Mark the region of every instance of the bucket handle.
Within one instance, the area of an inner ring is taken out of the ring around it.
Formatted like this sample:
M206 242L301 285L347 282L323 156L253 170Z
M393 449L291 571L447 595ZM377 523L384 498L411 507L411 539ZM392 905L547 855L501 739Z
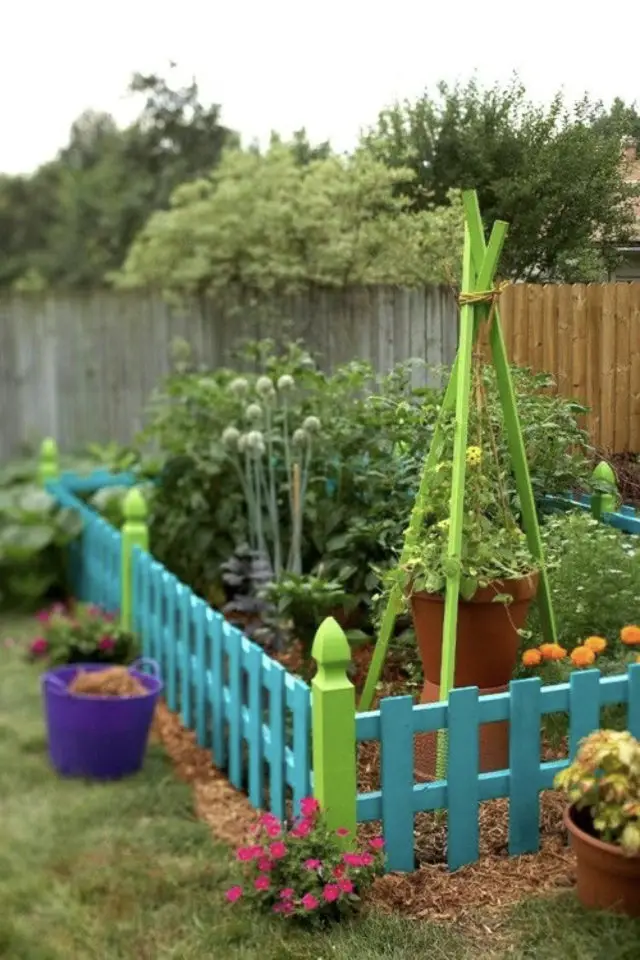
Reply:
M54 674L48 674L44 679L45 682L51 684L61 693L68 694L68 689L67 685L63 683L61 679Z
M138 670L143 673L143 667L148 667L152 676L156 679L160 679L160 668L156 660L146 657L141 657L132 663L130 669Z

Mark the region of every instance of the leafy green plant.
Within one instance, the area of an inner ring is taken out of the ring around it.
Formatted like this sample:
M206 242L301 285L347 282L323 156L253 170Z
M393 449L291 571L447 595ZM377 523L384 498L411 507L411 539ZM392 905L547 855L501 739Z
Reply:
M81 521L74 511L59 508L52 496L36 486L21 484L0 490L0 582L4 605L31 607L44 597L52 593L65 594L67 587L65 548L81 531Z
M287 573L265 589L265 596L274 609L278 620L289 622L292 637L301 643L303 662L308 663L311 657L311 650L318 626L325 617L334 612L347 612L353 603L353 599L347 596L341 583L310 575L299 575Z
M42 635L31 642L28 655L33 659L46 659L51 666L81 663L127 664L137 657L137 646L133 634L124 630L116 619L93 605L76 604L68 610L60 604L40 613L37 618L42 625Z
M363 896L381 870L384 861L382 838L373 838L364 849L344 853L338 837L348 835L348 830L337 829L337 836L329 831L314 798L304 798L301 803L301 816L282 824L274 815L266 814L260 818L253 844L237 849L236 858L239 868L239 882L227 890L227 900L233 904L241 900L251 907L309 927L325 927L354 915L361 909Z
M640 854L640 742L627 731L619 732L605 729L596 731L584 739L572 764L555 777L555 787L564 792L577 811L585 811L589 819L589 827L603 842L619 846L626 855L634 856Z

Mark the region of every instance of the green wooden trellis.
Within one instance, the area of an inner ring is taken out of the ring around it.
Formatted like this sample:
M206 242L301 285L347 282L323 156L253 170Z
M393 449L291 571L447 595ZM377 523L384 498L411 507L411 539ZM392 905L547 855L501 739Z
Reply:
M548 642L556 642L556 631L537 515L509 365L500 320L495 275L508 227L504 221L496 221L486 244L476 191L468 191L463 194L465 220L459 345L428 454L426 458L420 485L411 515L400 562L405 563L419 539L426 512L430 474L441 458L444 446L443 419L455 406L455 423L448 556L455 559L461 552L470 392L473 349L481 324L489 320L489 343L514 473L528 545L540 568L538 599L544 636ZM446 587L440 693L442 700L446 700L454 684L456 636L461 573L457 564L452 564ZM392 588L381 623L380 632L359 706L360 711L369 710L380 675L396 619L402 605L402 587L398 584ZM446 740L440 736L438 753L438 776L444 776L446 769L445 758Z

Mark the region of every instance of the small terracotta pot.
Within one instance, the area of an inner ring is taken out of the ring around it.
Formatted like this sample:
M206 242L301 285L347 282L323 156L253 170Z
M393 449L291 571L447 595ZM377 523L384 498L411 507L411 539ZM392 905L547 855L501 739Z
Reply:
M525 578L498 581L478 590L472 600L459 600L454 681L454 687L477 686L481 695L505 691L515 668L520 640L518 631L524 627L529 607L537 591L538 573L534 572ZM445 596L420 591L410 597L415 632L422 663L424 678L421 703L437 702L440 698L440 679ZM480 734L480 771L485 772L508 768L509 735L507 722L483 724ZM435 769L436 734L426 734L416 738L416 771L423 777L433 776ZM514 598L509 605L493 600L499 594L509 594Z
M618 846L602 842L592 834L590 817L586 811L578 811L572 806L565 809L564 822L570 836L571 846L577 857L577 893L579 901L585 908L607 910L636 918L640 917L640 855L627 856Z

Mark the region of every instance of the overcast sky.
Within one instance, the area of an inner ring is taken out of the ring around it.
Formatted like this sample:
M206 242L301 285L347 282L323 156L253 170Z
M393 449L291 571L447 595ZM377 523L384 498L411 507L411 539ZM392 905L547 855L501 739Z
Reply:
M339 150L352 146L361 127L373 122L379 109L398 98L413 97L440 79L466 79L476 70L482 82L504 81L517 69L534 99L547 100L560 87L576 99L585 91L608 102L617 95L629 100L640 99L638 30L640 15L638 0L622 0L587 13L588 6L577 0L538 0L533 5L501 0L484 5L463 0L435 4L411 0L371 3L364 0L324 0L312 3L298 0L231 0L230 4L206 1L112 0L105 4L90 4L83 0L5 0L2 6L2 54L0 58L0 171L29 172L64 145L71 123L86 108L110 111L123 124L135 115L134 106L124 95L132 71L164 71L170 58L178 62L184 80L195 74L205 98L222 104L224 122L242 133L244 139L266 138L272 128L286 135L304 125L313 140L329 138Z

